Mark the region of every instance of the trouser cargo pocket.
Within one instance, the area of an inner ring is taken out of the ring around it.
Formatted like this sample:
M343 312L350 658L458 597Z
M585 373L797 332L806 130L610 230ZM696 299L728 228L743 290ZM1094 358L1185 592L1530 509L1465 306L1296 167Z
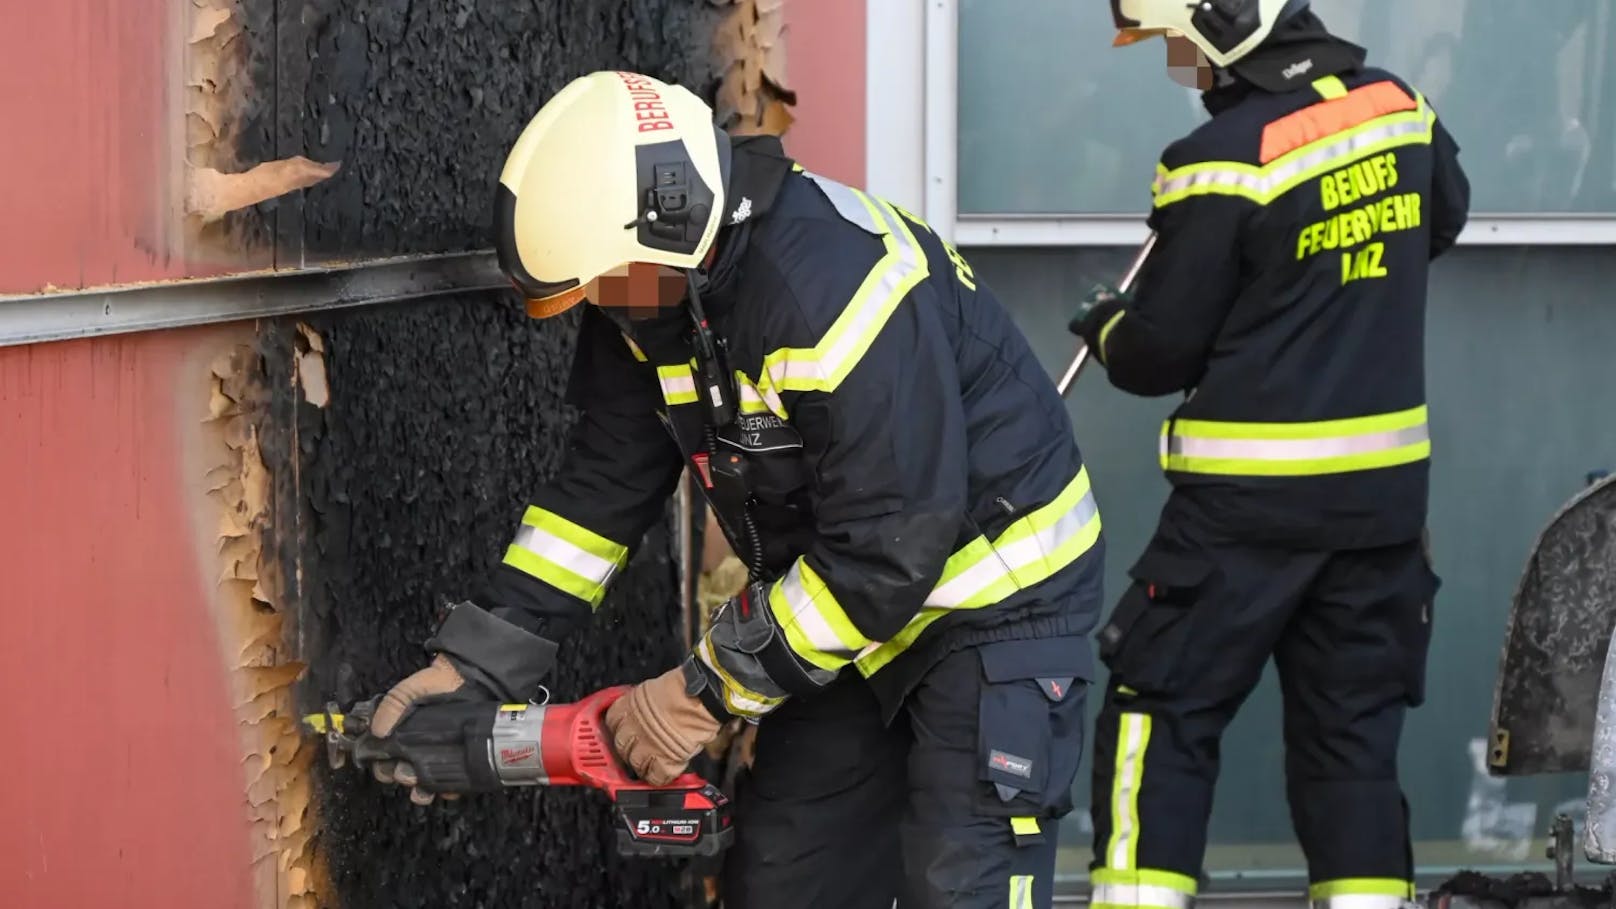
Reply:
M1442 585L1439 576L1433 571L1428 556L1423 553L1413 566L1409 601L1397 612L1401 620L1398 632L1398 644L1402 654L1407 704L1416 707L1422 705L1425 699L1428 654L1432 638L1435 598Z
M1182 679L1192 677L1185 664L1194 630L1194 609L1214 568L1204 556L1172 553L1150 548L1129 571L1133 581L1098 634L1100 656L1119 683L1140 692L1171 693Z
M976 647L982 671L978 710L977 758L979 787L977 807L979 814L1012 817L1061 817L1072 809L1071 789L1084 748L1084 697L1094 669L1089 642L1084 636L997 642Z

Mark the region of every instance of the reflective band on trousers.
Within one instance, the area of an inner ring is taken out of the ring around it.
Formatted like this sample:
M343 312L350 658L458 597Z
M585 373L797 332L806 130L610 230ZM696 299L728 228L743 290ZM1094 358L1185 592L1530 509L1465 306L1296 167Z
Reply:
M1104 866L1091 872L1091 907L1156 907L1160 909L1189 909L1194 905L1197 883L1195 878L1174 872L1151 869L1123 871Z
M1412 883L1406 880L1391 878L1349 878L1319 882L1310 886L1309 895L1311 906L1315 909L1396 909L1413 900L1414 890Z
M1119 715L1110 807L1112 827L1105 854L1105 872L1136 872L1139 831L1139 797L1144 775L1144 761L1152 729L1152 718L1149 714L1126 712Z
M1035 880L1035 875L1011 875L1009 883L1009 896L1008 909L1033 909L1033 892Z
M1321 899L1310 900L1311 909L1399 909L1411 900L1398 896L1378 894L1342 894Z
M1169 887L1149 884L1095 884L1092 889L1090 907L1110 906L1125 907L1159 907L1163 909L1190 909L1195 901L1193 896Z
M503 560L505 564L594 606L598 606L610 581L627 561L627 548L544 509L529 506Z
M1159 451L1161 464L1164 470L1186 473L1244 476L1293 476L1334 474L1393 466L1424 460L1430 456L1430 438L1425 405L1396 413L1313 423L1239 423L1198 420L1168 420L1163 427Z
M1101 522L1085 467L1078 473L1054 500L1024 515L991 542L980 536L950 557L939 580L918 614L888 641L868 644L855 661L864 676L872 675L909 646L933 622L952 611L990 606L1021 590L1043 582L1076 561L1093 546L1100 534Z

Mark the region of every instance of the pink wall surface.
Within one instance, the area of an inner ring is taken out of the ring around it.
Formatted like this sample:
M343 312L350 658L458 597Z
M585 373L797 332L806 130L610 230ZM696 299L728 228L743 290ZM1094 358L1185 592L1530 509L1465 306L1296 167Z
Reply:
M784 139L788 152L810 170L851 185L862 186L866 175L865 119L866 115L866 0L785 0L788 78L799 99L793 111L796 120Z

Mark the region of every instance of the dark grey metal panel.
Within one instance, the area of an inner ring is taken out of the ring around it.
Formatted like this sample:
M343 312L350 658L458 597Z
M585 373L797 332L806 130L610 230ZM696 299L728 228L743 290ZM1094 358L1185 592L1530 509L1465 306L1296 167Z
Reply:
M1616 476L1589 487L1553 516L1536 541L1517 588L1509 618L1493 706L1489 766L1498 776L1581 771L1588 769L1601 677L1616 611Z

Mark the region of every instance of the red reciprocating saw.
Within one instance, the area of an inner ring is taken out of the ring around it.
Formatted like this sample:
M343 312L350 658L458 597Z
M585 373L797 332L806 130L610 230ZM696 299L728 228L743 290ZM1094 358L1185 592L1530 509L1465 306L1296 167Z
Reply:
M369 724L380 695L343 713L331 702L325 713L305 715L304 726L325 737L332 767L342 766L350 753L360 765L373 760L401 760L415 767L419 788L432 793L497 791L512 786L588 786L605 792L615 805L619 852L634 856L714 855L726 848L734 837L729 801L716 786L689 772L660 787L636 779L612 750L604 719L607 708L630 689L626 685L601 690L573 704L502 704L498 702L431 702L416 705L386 739L368 735Z

